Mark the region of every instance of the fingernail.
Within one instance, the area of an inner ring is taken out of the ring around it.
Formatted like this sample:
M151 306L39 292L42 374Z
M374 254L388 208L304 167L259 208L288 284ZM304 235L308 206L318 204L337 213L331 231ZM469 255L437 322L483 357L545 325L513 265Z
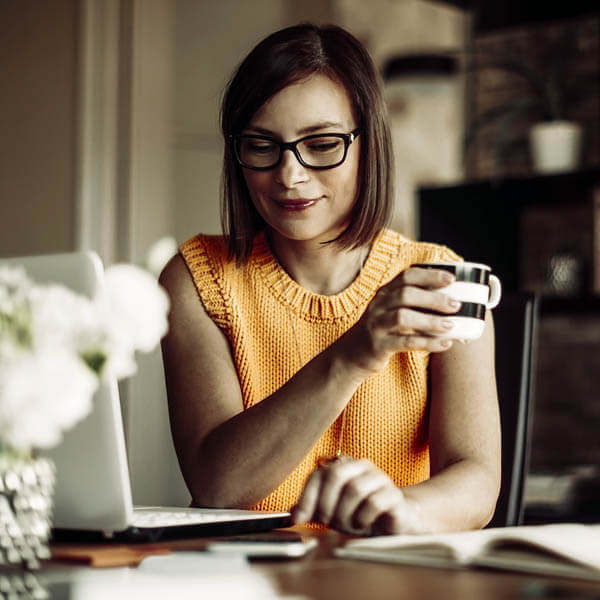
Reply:
M443 319L441 324L444 329L449 330L453 328L454 324L451 320L447 319Z
M444 283L449 284L453 282L455 278L454 275L447 271L442 271L440 275L440 280Z
M461 304L461 302L455 299L451 298L452 299L449 299L448 303L451 308L456 309L460 308Z
M449 339L446 339L442 341L441 344L443 348L449 348L452 346L453 342L453 341Z

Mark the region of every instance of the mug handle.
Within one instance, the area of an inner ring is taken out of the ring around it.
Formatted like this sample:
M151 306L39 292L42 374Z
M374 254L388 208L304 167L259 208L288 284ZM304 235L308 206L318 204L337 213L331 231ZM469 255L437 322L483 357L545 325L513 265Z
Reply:
M499 303L501 298L502 293L500 280L494 275L490 273L489 280L489 290L490 288L489 298L486 304L487 309L492 309L496 307Z

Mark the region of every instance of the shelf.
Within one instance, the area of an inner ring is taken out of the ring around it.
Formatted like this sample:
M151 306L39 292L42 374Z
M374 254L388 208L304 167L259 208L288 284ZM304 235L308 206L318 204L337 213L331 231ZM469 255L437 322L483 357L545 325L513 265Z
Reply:
M596 313L600 318L600 296L561 297L542 296L540 299L540 314L546 315L557 314L585 314Z
M495 31L506 28L530 26L534 24L559 20L570 19L597 12L598 8L597 0L572 0L568 2L558 2L554 3L542 1L526 2L512 0L443 0L443 2L472 12L475 16L474 20L475 32L478 34Z
M554 189L556 185L562 190L574 184L578 187L589 188L600 183L600 167L592 167L568 172L547 174L536 174L517 176L500 176L496 178L489 178L473 179L444 184L421 185L418 189L426 194L432 191L444 190L448 192L455 191L461 191L470 192L478 190L495 190L502 187L503 192L517 187L521 196L524 190L535 189L539 192L539 188L546 189ZM540 197L540 203L548 200ZM539 194L530 200L534 202Z
M418 239L446 245L467 260L489 264L501 279L506 291L517 291L525 282L538 281L540 264L549 257L566 250L578 254L593 269L594 251L594 195L600 187L600 168L594 168L567 173L495 180L488 179L451 185L424 187L418 188L417 223ZM593 278L593 270L588 274Z

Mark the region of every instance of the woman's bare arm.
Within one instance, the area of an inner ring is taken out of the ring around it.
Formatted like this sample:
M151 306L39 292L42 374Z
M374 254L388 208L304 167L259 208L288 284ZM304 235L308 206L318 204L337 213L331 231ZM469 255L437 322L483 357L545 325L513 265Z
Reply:
M431 355L430 457L431 465L431 478L423 483L398 489L388 476L367 461L342 460L331 463L313 474L294 513L296 523L315 519L345 531L387 533L417 533L451 531L480 528L486 524L493 515L500 484L500 430L495 377L493 323L488 312L484 333L480 339L466 344L457 343L447 352Z
M427 515L427 528L433 531L460 530L484 527L493 515L500 486L501 466L501 440L494 360L494 336L491 312L488 311L484 333L480 339L464 344L458 343L447 353L432 355L430 366L431 379L430 446L431 478L422 484L404 490L405 496L419 505L423 515Z
M195 503L199 505L243 507L255 504L271 492L298 464L326 429L337 417L361 381L360 377L350 377L347 370L341 370L334 354L325 352L308 364L279 390L248 410L244 411L238 377L227 338L205 312L183 260L178 255L161 275L160 283L169 291L172 302L169 332L162 344L172 432L181 468Z

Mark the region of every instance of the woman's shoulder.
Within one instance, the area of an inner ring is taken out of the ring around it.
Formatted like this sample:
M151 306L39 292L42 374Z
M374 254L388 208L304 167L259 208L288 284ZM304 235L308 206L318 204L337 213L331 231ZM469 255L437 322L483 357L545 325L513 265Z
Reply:
M225 238L220 235L199 234L183 242L179 248L180 265L184 263L207 313L220 327L227 327L229 311L227 307L227 299L229 295L229 285L227 275L227 270L232 263L228 258L227 243Z
M180 252L184 259L188 264L203 257L209 257L220 262L226 261L228 255L226 239L221 235L212 235L199 233L182 243L179 247Z
M227 243L224 237L220 235L198 234L179 245L179 253L198 289L218 288L230 263L228 256Z

